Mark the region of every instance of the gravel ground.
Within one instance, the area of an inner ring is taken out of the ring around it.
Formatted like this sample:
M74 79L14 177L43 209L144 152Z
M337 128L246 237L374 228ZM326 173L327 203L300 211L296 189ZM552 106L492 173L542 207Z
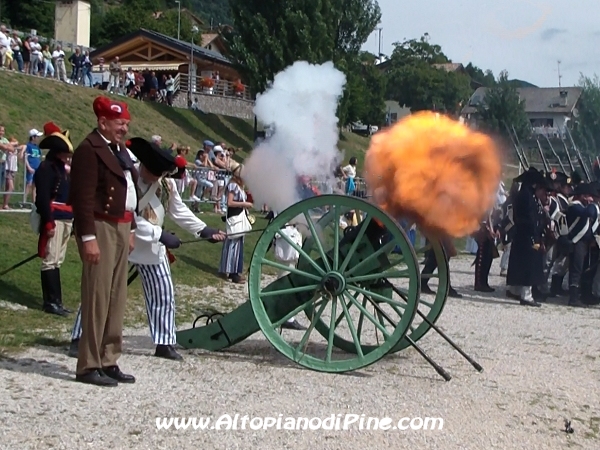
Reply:
M151 358L153 347L146 328L125 331L126 351L120 362L124 371L137 375L138 383L110 389L73 383L75 361L67 357L65 348L33 348L11 359L0 360L0 449L93 449L100 448L133 449L259 448L380 449L404 448L433 449L521 449L600 448L600 309L577 310L558 303L528 309L504 298L503 288L494 294L476 295L472 290L471 258L460 257L452 262L452 284L464 295L464 299L450 299L438 324L486 369L480 374L433 332L420 341L424 349L454 377L447 383L412 349L385 358L359 372L337 375L314 372L289 363L258 333L225 352L182 351L186 359L180 363ZM356 423L347 430L252 430L247 425L245 430L157 430L156 417L213 417L213 421L223 414L257 417L326 417L349 414L392 418L394 422L404 417L439 417L444 419L443 430L360 430ZM225 292L234 299L242 297L245 287L231 286ZM574 433L565 433L565 418L571 420ZM491 276L491 285L503 286L501 277ZM498 275L497 259L492 270Z

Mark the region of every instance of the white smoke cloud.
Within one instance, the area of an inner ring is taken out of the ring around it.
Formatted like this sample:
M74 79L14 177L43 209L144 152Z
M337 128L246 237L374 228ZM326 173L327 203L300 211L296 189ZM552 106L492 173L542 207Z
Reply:
M262 94L258 95L255 103L254 112L259 121L274 128L274 134L255 148L245 161L243 177L257 205L266 204L276 211L281 211L299 200L297 192L297 176L305 175L325 180L333 178L332 170L341 160L343 156L337 148L338 138L338 121L336 114L339 99L343 94L343 88L346 82L346 76L334 67L332 61L318 66L303 61L299 61L276 75L270 88Z

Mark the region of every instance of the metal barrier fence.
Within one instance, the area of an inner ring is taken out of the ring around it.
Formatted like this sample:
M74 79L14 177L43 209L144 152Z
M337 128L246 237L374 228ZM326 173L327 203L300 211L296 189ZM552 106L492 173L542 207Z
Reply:
M226 208L225 189L232 175L231 171L209 168L188 168L184 179L176 181L179 193L186 202L195 203L216 203L220 202L222 207ZM361 178L354 178L354 190L348 193L346 187L346 181L340 178L333 180L322 181L316 180L310 180L308 184L304 186L304 191L307 196L326 194L346 194L359 197L367 197L367 188L365 180ZM189 195L186 194L189 187Z
M18 159L20 163L17 172L9 174L6 168L6 162L0 164L0 201L1 203L0 210L4 210L4 206L8 206L9 208L16 203L20 209L30 209L34 200L30 196L29 203L26 189L27 181L27 174L22 159ZM9 177L12 177L13 185L12 191L8 191L8 185Z

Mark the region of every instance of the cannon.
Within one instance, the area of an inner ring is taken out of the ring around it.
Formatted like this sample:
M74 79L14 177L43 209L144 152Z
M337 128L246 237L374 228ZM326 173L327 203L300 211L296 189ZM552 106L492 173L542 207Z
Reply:
M177 332L177 343L184 348L218 351L231 347L259 331L283 355L298 364L312 370L336 373L352 371L369 366L389 354L413 347L448 381L451 377L416 344L432 329L438 332L478 370L484 370L448 338L435 324L443 311L449 288L448 259L440 242L429 242L427 248L415 249L404 230L392 216L366 200L343 195L322 195L300 201L280 213L263 231L255 247L249 267L248 282L249 300L227 314L219 313L209 316L205 326L196 326L198 318L192 328ZM422 295L418 256L428 249L434 252L438 265L437 273L430 276L438 281L433 295ZM290 266L276 260L272 254L272 244L276 238L285 240L298 254L297 264ZM306 331L282 331L282 325L296 315L308 323ZM296 243L280 230L291 224L303 233L302 244ZM285 273L276 278L276 270Z

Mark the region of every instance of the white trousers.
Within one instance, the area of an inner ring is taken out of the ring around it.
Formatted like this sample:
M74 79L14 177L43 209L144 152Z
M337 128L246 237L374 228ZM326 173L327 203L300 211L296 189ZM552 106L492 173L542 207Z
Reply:
M168 260L165 258L161 264L153 265L135 265L139 273L142 282L150 331L153 341L155 345L176 345L175 306L174 289ZM72 341L81 337L81 307L79 309L71 337Z
M292 262L277 260L278 263L293 268L295 268L297 264L298 260L290 261ZM283 278L283 277L288 275L291 272L282 270L278 270L277 275L277 279ZM292 317L286 322L293 322L295 318L296 317Z
M510 286L508 288L513 295L515 295L520 296L521 300L529 301L533 301L532 288L531 286Z
M500 265L501 270L507 270L509 261L510 255L511 244L509 244L505 246L501 256Z

